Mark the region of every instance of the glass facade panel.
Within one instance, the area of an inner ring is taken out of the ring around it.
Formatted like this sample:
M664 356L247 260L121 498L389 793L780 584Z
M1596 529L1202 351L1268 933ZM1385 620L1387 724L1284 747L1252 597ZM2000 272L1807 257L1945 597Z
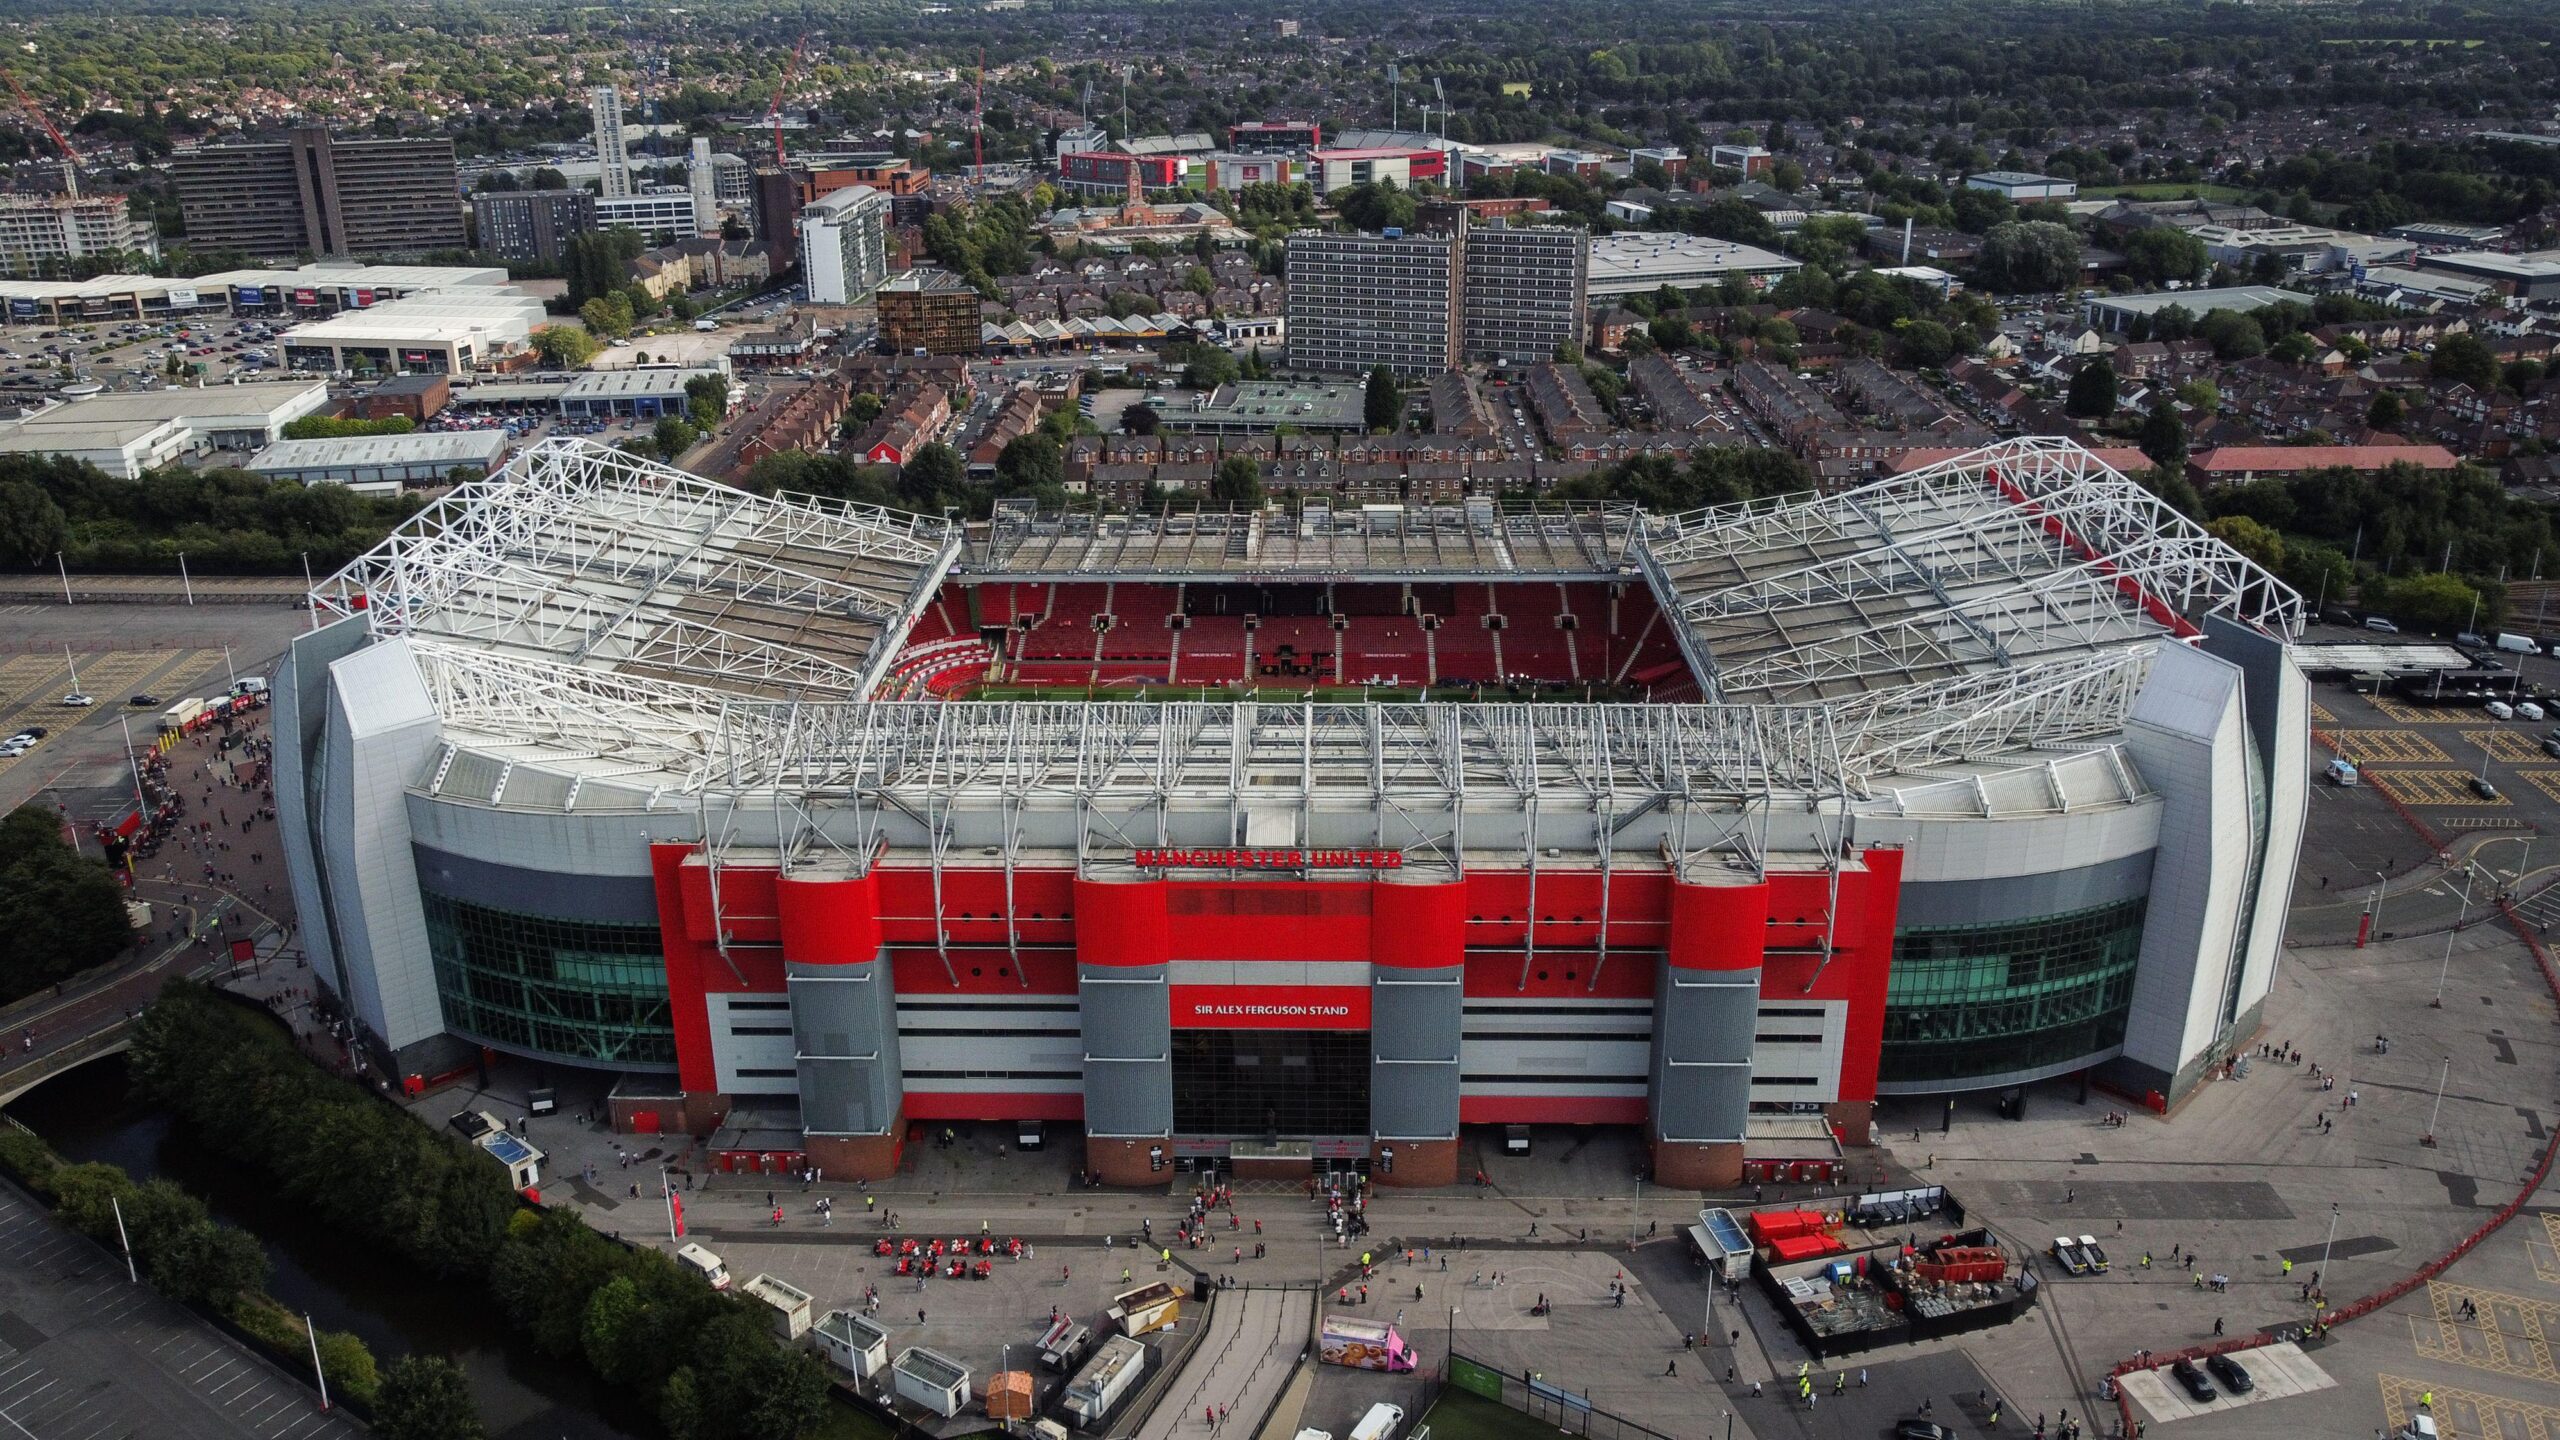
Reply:
M427 892L422 898L439 995L448 1028L471 1037L572 1062L654 1069L673 1068L676 1057L660 934L656 926L561 920L486 907Z
M1174 1122L1177 1132L1193 1135L1312 1137L1365 1136L1369 1131L1370 1036L1366 1032L1179 1029L1172 1031Z
M1879 1079L1881 1086L1997 1076L2061 1064L2121 1045L2133 992L2146 900L2138 898L2065 914L1987 925L1920 928L1897 934L1887 996Z

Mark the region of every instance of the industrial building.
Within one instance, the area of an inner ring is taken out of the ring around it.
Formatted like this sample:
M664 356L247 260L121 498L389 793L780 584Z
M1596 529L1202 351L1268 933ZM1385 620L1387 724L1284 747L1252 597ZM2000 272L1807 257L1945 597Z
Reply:
M1686 290L1718 285L1732 277L1759 286L1770 284L1801 268L1794 258L1746 245L1707 237L1668 232L1623 232L1593 238L1590 249L1588 291L1591 302L1649 293L1666 284Z
M325 382L306 379L173 388L159 391L95 395L47 407L13 422L0 423L0 453L58 456L87 461L114 478L133 480L152 469L225 451L250 452L279 440L286 424L325 409L330 399Z
M287 366L397 373L465 374L526 349L533 329L548 320L542 300L512 287L456 287L423 291L352 308L284 329L276 336Z
M583 189L477 192L471 198L479 250L507 261L555 263L564 258L571 238L598 229L596 195Z
M11 324L77 324L130 319L155 320L179 319L208 312L265 318L323 316L424 292L456 290L497 291L511 288L504 267L376 265L329 260L292 268L262 268L216 272L190 278L111 274L80 281L0 281L0 296Z
M236 250L258 258L284 258L301 254L365 257L463 249L467 242L453 143L448 139L340 138L317 126L294 129L285 139L212 145L172 155L168 168L177 189L188 242L197 251Z
M684 413L689 403L687 383L703 377L730 378L726 364L715 366L647 366L625 369L585 371L572 376L558 397L559 412L565 417L599 419L648 419ZM731 395L733 404L737 395L733 387Z
M1968 175L1963 182L1966 188L1994 193L2021 204L2049 201L2069 201L2077 197L2077 186L2075 181L2020 171L1995 170Z
M2560 250L2513 255L2486 251L2457 251L2417 254L2413 261L2417 268L2485 282L2495 287L2501 294L2525 301L2560 299Z
M364 494L393 494L407 487L445 484L458 469L484 475L500 467L511 437L501 429L475 429L363 437L277 441L248 459L242 467L270 479L337 484Z
M1841 494L1678 515L1466 504L1104 518L1003 504L988 523L749 495L575 439L538 443L496 478L451 493L314 591L315 619L276 677L275 806L311 970L394 1081L466 1065L480 1047L611 1074L613 1120L628 1131L756 1134L767 1167L815 1163L837 1178L891 1174L911 1126L1041 1120L1107 1183L1163 1187L1173 1166L1367 1170L1387 1183L1451 1184L1470 1126L1634 1127L1661 1184L1737 1184L1757 1145L1809 1118L1861 1145L1877 1096L1989 1091L2080 1074L2164 1112L2256 1034L2281 946L2306 805L2308 693L2291 654L2302 598L2075 443L2016 439ZM1449 687L1549 676L1548 703L1366 701L1358 686L1390 674ZM985 679L1048 689L1055 699L967 700Z
M0 275L33 277L68 261L101 256L126 256L156 259L159 253L158 233L146 218L134 216L125 195L72 196L11 194L0 197Z
M801 261L810 302L822 305L847 305L871 295L889 276L887 237L891 197L868 186L851 186L820 197L801 211L799 226Z
M2218 310L2249 312L2277 303L2291 303L2310 309L2313 296L2269 286L2251 285L2096 297L2084 302L2084 312L2089 325L2115 332L2126 332L2158 312L2175 306L2198 318Z

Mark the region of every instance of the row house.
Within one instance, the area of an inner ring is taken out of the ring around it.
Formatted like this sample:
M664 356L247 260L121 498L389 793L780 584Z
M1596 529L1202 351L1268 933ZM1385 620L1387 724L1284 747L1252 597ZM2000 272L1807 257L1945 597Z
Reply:
M1025 384L1016 387L989 423L972 444L967 457L969 473L974 477L992 476L1003 450L1014 440L1032 432L1040 422L1045 408L1037 387Z
M1948 410L1944 402L1913 379L1859 355L1843 362L1836 372L1840 394L1859 411L1890 425L1901 427L1926 427L1947 418Z
M1447 370L1434 375L1430 385L1430 407L1434 425L1443 433L1462 436L1491 435L1498 430L1491 408L1475 378L1459 370Z
M852 448L865 463L903 466L924 446L938 439L952 414L948 395L940 386L923 382L895 397Z
M1549 439L1558 441L1608 425L1608 416L1578 370L1550 363L1531 367L1525 381L1532 405Z
M737 443L724 478L734 482L746 475L759 461L784 452L826 450L830 445L850 403L851 389L840 376L828 375L798 389L761 413Z
M1711 381L1657 354L1639 355L1629 366L1629 378L1641 398L1651 407L1657 424L1668 430L1690 433L1728 429L1701 397L1698 387Z
M1753 359L1736 367L1736 386L1745 404L1767 425L1801 453L1804 438L1819 430L1849 428L1849 421L1830 401L1787 369Z

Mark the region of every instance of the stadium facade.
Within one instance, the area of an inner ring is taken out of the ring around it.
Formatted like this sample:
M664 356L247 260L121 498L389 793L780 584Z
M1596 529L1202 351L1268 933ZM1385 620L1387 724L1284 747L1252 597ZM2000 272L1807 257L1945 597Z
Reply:
M917 1128L966 1119L1080 1125L1094 1171L1133 1184L1184 1158L1261 1171L1363 1163L1393 1183L1451 1180L1467 1125L1638 1125L1667 1183L1731 1184L1753 1153L1755 1116L1817 1116L1855 1145L1880 1094L1986 1091L2077 1072L2138 1100L2172 1101L2252 1033L2276 964L2305 810L2307 691L2290 655L2300 597L2072 443L2014 440L1854 492L1682 514L1463 506L1089 518L1004 509L987 525L743 494L577 441L554 440L440 501L322 586L278 684L277 806L312 965L395 1074L425 1078L489 1049L615 1073L617 1120L810 1159L843 1177L886 1173Z

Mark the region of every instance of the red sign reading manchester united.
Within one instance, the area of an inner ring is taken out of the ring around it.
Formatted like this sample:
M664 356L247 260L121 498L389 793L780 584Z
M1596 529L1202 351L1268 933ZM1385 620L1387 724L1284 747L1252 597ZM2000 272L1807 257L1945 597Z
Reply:
M1132 859L1138 868L1152 869L1197 868L1309 870L1338 869L1397 869L1405 863L1403 851L1364 849L1337 850L1278 848L1231 849L1142 848L1135 851Z

